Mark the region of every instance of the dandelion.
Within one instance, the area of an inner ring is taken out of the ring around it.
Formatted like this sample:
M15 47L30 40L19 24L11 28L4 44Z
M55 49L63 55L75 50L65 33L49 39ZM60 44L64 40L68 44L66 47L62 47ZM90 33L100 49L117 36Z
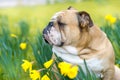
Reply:
M24 42L22 43L20 43L20 48L23 50L25 50L27 46L28 45Z
M67 76L71 79L75 78L77 76L78 70L78 66L73 66L72 64L65 62L61 62L58 64L58 68L60 68L60 71L62 75Z
M23 62L24 62L21 66L25 72L29 69L31 72L32 68L32 63L26 60L23 60Z
M14 34L10 34L11 37L16 38L18 37Z
M50 80L50 78L46 75L45 75L40 79L43 80Z
M39 79L40 80L40 72L36 70L31 70L30 73L30 77L32 80L36 80Z
M105 19L111 23L112 24L114 24L116 22L116 18L109 14L110 15L106 15L105 18Z
M47 68L48 68L52 65L53 61L53 59L50 60L44 63L44 67Z
M78 66L73 66L70 70L67 75L70 79L73 79L77 76L78 72Z

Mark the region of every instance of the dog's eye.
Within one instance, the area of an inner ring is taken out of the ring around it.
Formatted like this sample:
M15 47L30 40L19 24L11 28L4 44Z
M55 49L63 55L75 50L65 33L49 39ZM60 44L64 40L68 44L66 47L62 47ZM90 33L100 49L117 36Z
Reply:
M67 24L60 22L58 22L58 25L61 26L65 26Z

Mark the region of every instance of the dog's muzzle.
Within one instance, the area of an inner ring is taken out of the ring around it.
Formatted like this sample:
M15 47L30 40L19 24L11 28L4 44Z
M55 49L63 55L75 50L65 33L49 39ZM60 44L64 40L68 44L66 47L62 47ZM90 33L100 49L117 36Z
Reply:
M61 40L61 33L55 28L53 24L55 23L51 22L50 22L47 27L43 30L43 37L47 43L52 44L50 45L62 46L64 44Z
M43 31L43 37L46 43L50 43L51 45L51 42L50 42L48 34L50 33L51 27L53 27L53 22L49 22L49 23L45 29Z

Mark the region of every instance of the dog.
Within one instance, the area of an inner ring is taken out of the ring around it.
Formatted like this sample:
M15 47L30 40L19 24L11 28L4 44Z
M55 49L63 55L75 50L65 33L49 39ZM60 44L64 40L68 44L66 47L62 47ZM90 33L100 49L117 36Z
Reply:
M95 25L94 24L90 16L87 12L83 11L79 11L71 7L70 6L67 10L63 10L59 12L56 13L51 19L49 23L45 29L43 31L43 36L46 42L47 42L54 47L52 49L57 56L62 58L65 61L77 65L75 64L82 66L83 69L85 69L84 63L83 60L85 59L88 66L90 70L94 71L94 72L97 76L103 80L117 80L115 78L117 74L116 68L114 65L115 60L114 51L111 43L104 32L98 27ZM120 78L118 79L119 80L120 80Z

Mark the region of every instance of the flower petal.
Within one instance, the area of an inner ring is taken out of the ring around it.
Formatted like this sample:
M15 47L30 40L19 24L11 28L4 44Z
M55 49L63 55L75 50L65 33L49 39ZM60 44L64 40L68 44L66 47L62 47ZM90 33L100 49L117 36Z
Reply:
M44 67L47 68L48 68L52 65L53 61L53 59L50 60L44 63Z

